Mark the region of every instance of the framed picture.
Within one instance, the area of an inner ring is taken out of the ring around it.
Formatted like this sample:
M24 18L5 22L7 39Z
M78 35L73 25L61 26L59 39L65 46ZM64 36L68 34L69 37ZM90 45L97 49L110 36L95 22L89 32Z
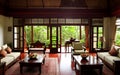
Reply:
M10 26L8 26L8 31L11 32L12 31L12 27Z

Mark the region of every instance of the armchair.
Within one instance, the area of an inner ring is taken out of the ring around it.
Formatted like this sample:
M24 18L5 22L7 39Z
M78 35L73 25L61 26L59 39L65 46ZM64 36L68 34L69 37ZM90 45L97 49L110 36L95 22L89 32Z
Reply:
M79 55L86 52L88 53L88 51L84 49L86 48L81 44L83 43L80 43L76 42L78 43L74 42L71 44L73 45L72 50L72 54L75 55Z
M43 52L45 55L46 47L45 43L41 43L40 41L36 41L35 43L31 43L28 51L28 55L30 52L31 51L43 51Z

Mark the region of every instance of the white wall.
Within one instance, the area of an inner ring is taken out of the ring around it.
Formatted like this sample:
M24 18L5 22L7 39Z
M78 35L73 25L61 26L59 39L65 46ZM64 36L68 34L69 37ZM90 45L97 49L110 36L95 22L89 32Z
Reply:
M6 44L11 43L13 42L13 28L12 31L8 31L8 27L14 28L13 27L13 18L11 17L5 17L5 22L4 26L5 24L4 29L4 43L8 43Z
M3 40L4 36L4 16L0 15L0 46L3 45L4 39Z
M12 25L13 21L12 23L13 18L4 16L2 15L0 15L0 46L1 46L6 43L12 43L13 41L13 32L11 31L12 32L8 32L8 26L11 26L12 28L13 24Z

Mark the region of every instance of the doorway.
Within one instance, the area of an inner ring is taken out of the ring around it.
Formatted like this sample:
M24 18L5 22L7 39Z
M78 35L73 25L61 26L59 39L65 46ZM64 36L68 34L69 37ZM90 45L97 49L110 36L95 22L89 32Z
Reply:
M50 26L50 53L56 53L61 52L61 26Z

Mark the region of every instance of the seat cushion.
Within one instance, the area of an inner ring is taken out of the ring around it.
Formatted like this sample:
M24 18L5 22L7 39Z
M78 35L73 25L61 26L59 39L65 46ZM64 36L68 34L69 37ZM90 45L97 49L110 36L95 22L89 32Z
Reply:
M111 55L107 52L97 52L98 57L99 57L104 60L105 56L109 56Z
M74 50L73 53L75 55L81 54L87 52L85 53L90 53L87 51L84 52L84 50Z
M120 58L117 56L105 56L105 59L104 60L109 63L109 64L113 66L114 62L114 60L120 60Z
M20 52L11 52L11 53L6 55L6 57L13 57L15 59L19 57L20 56Z
M14 60L14 57L5 57L1 59L1 62L6 62L6 66Z
M82 45L81 43L74 43L73 48L76 50L83 50Z

